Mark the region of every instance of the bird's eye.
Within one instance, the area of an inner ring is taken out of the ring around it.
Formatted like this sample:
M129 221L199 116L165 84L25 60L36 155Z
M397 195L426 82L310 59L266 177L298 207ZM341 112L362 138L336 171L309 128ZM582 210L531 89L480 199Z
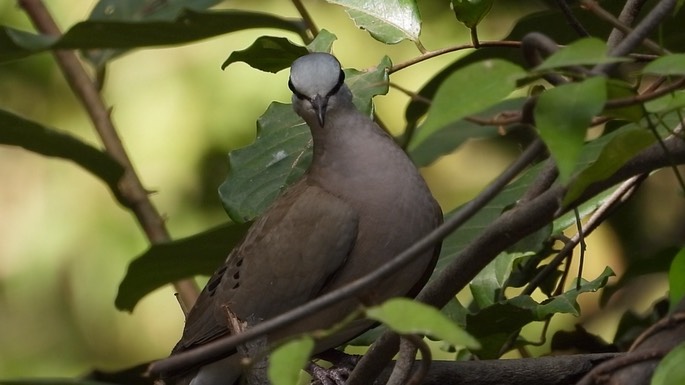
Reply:
M337 84L336 83L335 87L328 92L327 97L329 97L337 93L340 89L344 83L345 77L344 71L341 68Z
M304 95L297 91L297 90L294 86L291 79L289 79L288 84L289 89L290 89L297 98L301 100L306 99Z

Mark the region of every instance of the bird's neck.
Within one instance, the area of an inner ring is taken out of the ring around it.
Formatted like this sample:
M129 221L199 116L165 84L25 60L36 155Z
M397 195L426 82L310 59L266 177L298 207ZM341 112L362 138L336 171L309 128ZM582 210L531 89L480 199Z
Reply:
M378 183L388 178L387 169L400 169L398 176L415 174L414 167L400 148L394 143L393 139L350 103L349 106L339 107L327 114L324 127L309 122L312 133L314 151L309 173L310 177L326 188L333 190L364 188L371 183ZM339 185L343 180L346 186Z

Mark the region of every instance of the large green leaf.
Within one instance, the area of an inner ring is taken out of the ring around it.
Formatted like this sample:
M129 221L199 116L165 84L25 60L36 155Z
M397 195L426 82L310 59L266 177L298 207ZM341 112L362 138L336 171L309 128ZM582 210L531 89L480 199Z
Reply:
M469 284L469 288L472 294L474 300L474 304L480 308L484 308L497 302L498 296L504 294L500 292L504 289L505 284L509 278L514 260L515 254L503 253L488 264Z
M254 219L265 210L278 195L282 188L298 180L308 167L311 161L311 134L305 123L293 111L290 105L272 103L266 112L259 119L257 125L257 137L254 143L246 147L230 152L229 159L231 169L219 191L224 207L234 222L245 222ZM353 92L355 105L367 114L371 113L371 98L375 95L386 93L388 88L387 79L387 69L391 63L386 56L375 69L366 72L354 70L346 70L346 83Z
M123 167L106 153L65 132L46 127L4 110L0 110L0 144L19 146L42 155L60 158L72 161L99 178L107 184L115 196L124 204L119 194L118 183L124 172Z
M671 309L675 309L675 308L685 295L685 249L681 249L674 258L669 269L669 296Z
M89 20L100 21L129 21L152 20L174 20L184 9L203 10L220 3L220 0L183 0L161 1L121 0L99 0L89 15Z
M118 0L100 0L93 9L88 19L90 21L112 21L131 22L135 21L139 22L150 21L173 21L185 9L191 9L195 11L202 11L220 2L220 0L184 0L162 1ZM84 52L84 56L97 67L103 65L109 60L127 51L125 50L103 49L105 50L89 50Z
M662 96L658 98L649 101L644 104L646 111L652 113L662 113L681 109L685 107L685 91L680 90Z
M409 147L413 150L429 137L446 126L454 123L465 117L482 111L499 102L516 89L516 81L526 74L520 67L509 62L501 60L488 60L472 64L452 74L440 87L430 106L426 120L418 129Z
M232 52L220 68L224 69L230 64L241 61L246 63L252 67L263 71L275 73L290 66L294 60L310 52L330 52L332 44L337 37L323 28L313 41L306 47L298 45L285 38L270 36L261 36L255 40L251 46L244 50Z
M636 128L625 130L611 139L604 147L596 161L588 167L582 170L578 176L574 178L570 185L563 202L564 204L568 204L576 199L593 183L609 177L624 165L628 161L638 153L656 141L654 134L644 129Z
M235 224L229 223L189 237L165 243L153 245L145 252L130 263L126 275L120 284L115 303L116 307L121 310L132 311L140 299L154 290L168 283L196 275L211 275L227 256L232 249L243 237L249 226L245 224Z
M685 75L685 54L681 53L677 54L670 54L659 58L648 64L643 70L644 73L649 73L659 75Z
M314 348L314 339L308 336L305 336L293 339L281 345L272 352L269 357L268 376L273 385L297 385L299 382L300 373L307 363Z
M594 77L578 83L567 84L548 90L541 94L534 112L535 121L541 137L544 141L557 164L561 180L565 182L569 180L575 168L581 154L586 132L594 116L602 111L606 98L606 79L602 77Z
M299 33L303 30L299 21L286 19L264 13L229 10L205 11L185 10L180 12L174 20L127 21L113 20L86 21L75 24L58 40L40 35L19 32L7 27L0 28L0 42L4 43L0 56L0 61L15 59L48 49L98 49L109 48L128 49L142 47L182 44L231 32L255 28L274 28Z
M556 52L548 57L545 61L535 68L537 70L543 70L569 66L584 65L591 65L605 63L629 61L627 58L608 56L606 43L598 38L588 37L574 42Z
M500 135L499 127L488 125L483 125L464 119L452 122L435 131L428 137L419 144L410 150L410 155L415 164L419 167L423 167L429 165L440 157L453 151L468 140L472 139L489 138L496 137ZM470 115L483 119L490 119L495 118L500 114L504 112L517 112L525 102L525 98L516 98L514 99L506 99L492 107L478 113Z
M685 362L685 343L681 343L667 354L661 361L655 370L651 380L650 385L673 385L685 383L685 367L682 362Z
M317 35L312 42L307 45L307 49L311 52L325 52L330 53L332 49L333 44L337 38L337 36L325 29L321 29Z
M233 63L242 61L254 68L268 72L276 73L283 69L288 68L295 59L308 53L307 48L295 44L286 38L270 36L261 36L255 40L251 46L244 50L236 51L232 52L220 68L224 69Z
M465 25L466 27L471 29L476 27L480 22L489 12L495 0L451 0L451 5L457 19Z
M299 178L307 168L311 160L311 135L306 125L293 111L291 105L273 102L257 122L257 136L254 143L246 147L229 152L230 169L226 179L219 188L219 193L225 209L233 221L244 222L252 220L264 211L278 195L283 187Z
M463 346L471 348L478 348L480 344L455 323L437 309L425 304L405 298L393 298L380 305L365 309L366 317L381 322L397 333L404 334L411 334L428 335L449 343L454 346Z
M388 44L394 44L404 40L418 41L421 30L421 20L417 4L415 0L384 0L380 1L358 0L326 0L330 3L343 6L350 17L358 27L366 30L376 39L381 42Z

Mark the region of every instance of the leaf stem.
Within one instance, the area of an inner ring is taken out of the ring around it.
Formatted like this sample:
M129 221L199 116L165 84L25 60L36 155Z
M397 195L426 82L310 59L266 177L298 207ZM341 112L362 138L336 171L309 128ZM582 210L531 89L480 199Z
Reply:
M477 48L472 44L462 44L464 45L459 45L426 52L405 62L394 65L389 70L389 74L399 71L410 66L421 62L444 54L458 51L466 49L472 49ZM521 43L517 41L508 41L483 41L479 42L479 46L483 48L488 47L500 47L517 48L521 46Z

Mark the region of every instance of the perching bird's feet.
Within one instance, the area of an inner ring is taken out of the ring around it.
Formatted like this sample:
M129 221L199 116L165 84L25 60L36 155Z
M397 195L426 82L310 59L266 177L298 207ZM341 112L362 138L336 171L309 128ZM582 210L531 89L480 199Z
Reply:
M316 356L333 364L330 368L324 368L312 362L309 363L306 369L308 373L312 376L312 380L311 385L344 385L349 376L362 356L358 355L350 355L334 349L331 349Z

